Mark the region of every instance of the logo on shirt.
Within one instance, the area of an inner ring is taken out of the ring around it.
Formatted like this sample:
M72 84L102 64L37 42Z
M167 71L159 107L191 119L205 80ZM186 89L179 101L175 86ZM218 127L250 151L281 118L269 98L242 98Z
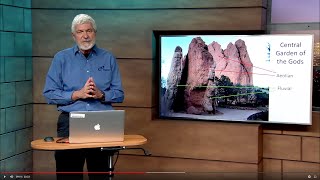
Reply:
M105 68L105 66L102 66L98 68L98 71L108 71L110 69Z

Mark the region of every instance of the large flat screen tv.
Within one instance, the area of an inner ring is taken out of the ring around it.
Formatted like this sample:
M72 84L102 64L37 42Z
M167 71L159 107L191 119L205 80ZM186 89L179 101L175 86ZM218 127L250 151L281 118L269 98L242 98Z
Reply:
M286 34L278 35L264 34L260 31L161 31L156 33L158 69L159 73L159 117L167 119L189 119L194 120L225 121L292 124L312 125L312 63L313 35L307 34Z

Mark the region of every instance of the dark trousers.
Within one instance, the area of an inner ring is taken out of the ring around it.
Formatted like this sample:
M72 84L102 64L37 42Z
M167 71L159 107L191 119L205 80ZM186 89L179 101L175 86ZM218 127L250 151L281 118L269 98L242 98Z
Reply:
M109 155L107 151L101 151L100 148L86 148L84 149L60 150L56 150L55 154L57 177L58 180L72 179L83 179L83 169L85 161L86 161L89 174L89 179L94 180L98 179L98 180L107 178L107 173L89 173L92 172L105 172L109 171L108 166L108 155ZM69 113L61 113L58 120L57 133L58 137L69 137Z

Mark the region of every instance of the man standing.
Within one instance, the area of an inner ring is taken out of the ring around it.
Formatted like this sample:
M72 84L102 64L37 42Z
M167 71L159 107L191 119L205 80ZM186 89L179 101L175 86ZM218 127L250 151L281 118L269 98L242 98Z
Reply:
M119 69L115 57L108 51L98 48L95 44L97 29L94 19L88 15L84 14L78 14L73 20L71 27L72 36L76 44L74 47L62 50L55 55L47 75L43 94L49 104L56 104L58 109L61 113L59 116L57 126L57 133L58 137L69 137L69 112L74 111L90 111L109 110L113 109L111 103L118 103L123 102L124 94ZM84 179L82 174L84 163L86 160L88 172L104 172L108 171L107 163L108 164L106 152L99 149L101 148L94 148L90 149L60 150L55 152L56 168L56 172L79 172L79 174L73 174L57 173L57 179ZM102 179L106 176L93 173L89 173L89 179Z

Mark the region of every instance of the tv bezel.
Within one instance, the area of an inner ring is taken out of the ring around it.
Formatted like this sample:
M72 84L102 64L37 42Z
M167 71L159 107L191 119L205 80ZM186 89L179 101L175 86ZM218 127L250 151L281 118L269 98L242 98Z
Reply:
M155 80L153 85L156 87L155 91L156 99L156 118L162 120L184 120L188 121L221 122L231 123L252 124L256 124L267 125L267 124L300 126L312 126L312 109L310 110L311 118L310 123L294 123L270 121L246 120L238 120L216 119L201 119L185 117L174 117L162 116L160 112L161 112L161 84L160 86L161 78L161 36L181 36L186 35L184 36L191 35L189 36L198 35L272 35L265 30L154 30L153 33L153 53L152 51L153 57L153 67L154 75L153 79Z

